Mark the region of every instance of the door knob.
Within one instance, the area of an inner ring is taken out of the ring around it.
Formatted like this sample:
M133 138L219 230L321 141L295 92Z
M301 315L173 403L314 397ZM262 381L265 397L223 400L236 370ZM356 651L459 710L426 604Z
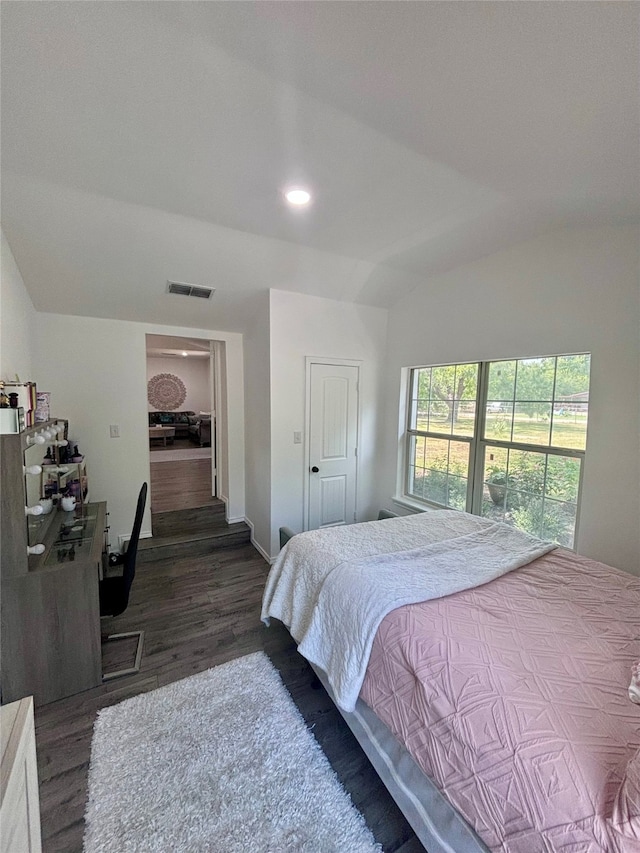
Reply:
M313 473L317 473L319 472L319 468L317 466L313 466L311 469L312 474Z

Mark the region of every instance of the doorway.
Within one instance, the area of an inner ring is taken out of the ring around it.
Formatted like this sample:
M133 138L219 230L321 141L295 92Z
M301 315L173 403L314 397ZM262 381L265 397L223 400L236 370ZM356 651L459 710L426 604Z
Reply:
M305 530L354 523L357 519L357 468L359 401L359 362L353 362L307 358L307 468L306 477L307 509Z
M216 374L213 342L202 339L150 334L146 336L146 354L148 398L150 477L150 501L152 513L167 512L204 506L215 501L217 496L215 384Z

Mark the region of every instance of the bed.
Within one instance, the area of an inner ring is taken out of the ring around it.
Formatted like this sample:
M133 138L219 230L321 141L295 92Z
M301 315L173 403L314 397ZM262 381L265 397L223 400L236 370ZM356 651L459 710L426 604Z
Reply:
M545 852L582 853L637 853L640 849L640 706L632 702L628 691L631 669L640 657L640 579L476 516L445 510L299 534L286 544L271 569L264 594L262 618L283 621L320 678L429 853Z

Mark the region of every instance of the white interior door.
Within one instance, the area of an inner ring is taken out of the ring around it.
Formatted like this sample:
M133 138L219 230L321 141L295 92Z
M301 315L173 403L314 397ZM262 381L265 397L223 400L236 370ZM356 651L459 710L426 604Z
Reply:
M358 386L359 368L353 365L317 363L311 362L309 377L309 416L307 442L308 450L308 530L351 523L356 521L357 443L358 435Z

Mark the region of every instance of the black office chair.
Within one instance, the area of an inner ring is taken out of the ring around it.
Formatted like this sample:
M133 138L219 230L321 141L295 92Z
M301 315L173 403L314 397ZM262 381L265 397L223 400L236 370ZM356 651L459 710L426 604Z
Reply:
M135 573L138 545L147 495L147 482L142 485L139 494L133 528L126 552L122 555L110 555L108 561L109 567L123 565L122 575L102 578L99 585L100 613L101 618L118 616L125 611L128 605L130 592ZM138 637L134 666L103 675L103 682L139 671L144 640L144 630L108 635L102 642L114 641L134 637Z

